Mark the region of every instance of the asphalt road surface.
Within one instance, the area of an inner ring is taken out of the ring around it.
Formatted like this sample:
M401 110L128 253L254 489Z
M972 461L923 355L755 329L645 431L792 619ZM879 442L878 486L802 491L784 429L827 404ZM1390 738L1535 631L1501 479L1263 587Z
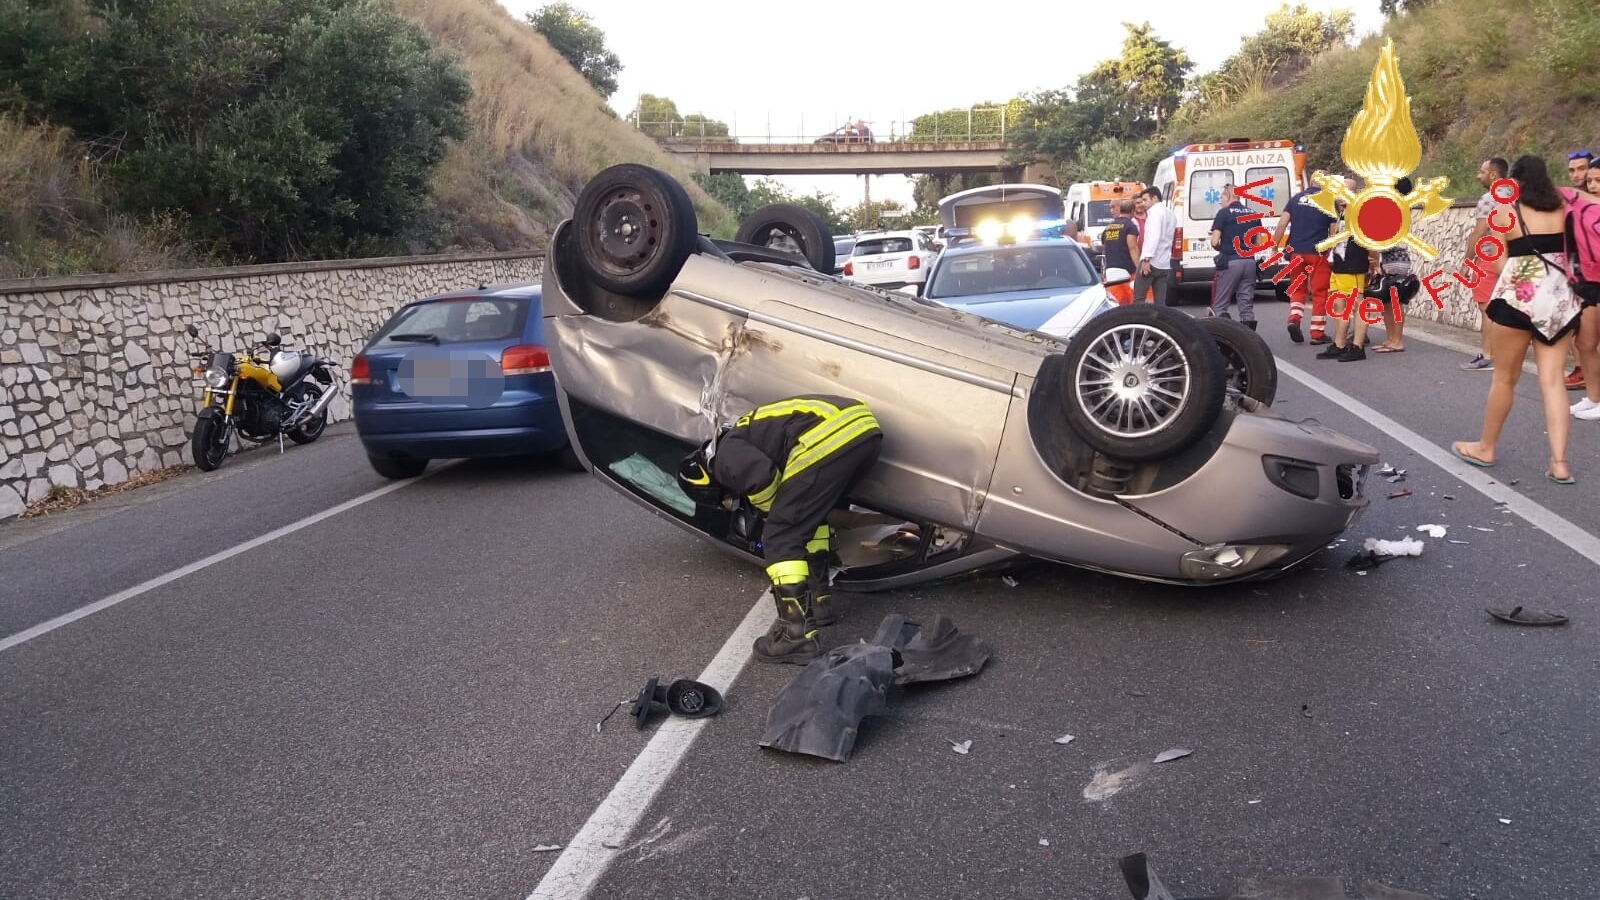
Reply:
M1472 470L1447 456L1450 440L1475 436L1490 374L1456 369L1469 356L1411 329L1407 352L1350 364L1312 360L1316 348L1287 342L1283 304L1262 304L1263 331L1283 362L1279 412L1312 417L1380 447L1405 483L1372 482L1373 508L1341 543L1279 582L1201 591L1155 587L1043 564L919 590L851 598L830 642L869 637L884 614L945 615L995 649L978 676L891 694L888 714L865 722L852 759L841 765L758 748L768 703L799 669L745 664L751 629L766 625L762 575L650 516L586 476L526 462L457 463L400 486L370 472L348 424L313 446L251 453L223 467L41 519L0 523L0 665L0 896L8 898L811 898L1127 898L1114 860L1144 850L1174 895L1228 894L1243 878L1346 877L1442 898L1575 897L1600 879L1600 765L1597 760L1600 424L1573 421L1574 487L1549 483L1536 384L1524 378L1496 469ZM699 677L729 685L722 716L635 729L623 710L597 734L594 723L651 675ZM1423 539L1424 554L1361 571L1344 565L1366 537ZM1566 628L1526 628L1494 622L1483 609L1520 603L1570 615ZM1156 755L1178 747L1191 755L1155 765ZM1416 531L1424 523L1448 526L1444 539Z

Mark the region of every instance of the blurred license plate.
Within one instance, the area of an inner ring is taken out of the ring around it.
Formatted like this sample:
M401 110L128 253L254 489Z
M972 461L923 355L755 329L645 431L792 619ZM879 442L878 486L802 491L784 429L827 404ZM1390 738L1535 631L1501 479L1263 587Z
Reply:
M869 262L863 267L870 271L881 271L890 269L893 265L892 261Z

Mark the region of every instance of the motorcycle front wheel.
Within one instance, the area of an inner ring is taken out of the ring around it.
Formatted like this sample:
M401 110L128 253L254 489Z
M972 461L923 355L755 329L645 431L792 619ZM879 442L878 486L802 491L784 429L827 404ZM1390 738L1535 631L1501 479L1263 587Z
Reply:
M191 442L192 457L196 467L204 471L211 471L219 468L227 454L228 446L227 431L221 418L214 416L202 416L197 420Z

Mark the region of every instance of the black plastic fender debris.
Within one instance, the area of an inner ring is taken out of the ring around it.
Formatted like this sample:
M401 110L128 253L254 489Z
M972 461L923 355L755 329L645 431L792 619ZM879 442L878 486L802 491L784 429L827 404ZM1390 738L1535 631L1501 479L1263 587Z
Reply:
M974 637L960 634L948 617L938 615L927 628L897 613L884 618L872 641L836 647L808 664L775 698L759 745L770 749L816 756L841 763L851 755L862 718L885 711L888 691L892 685L954 679L978 673L991 655L991 647Z
M1163 885L1143 852L1119 858L1118 868L1134 900L1264 900L1280 898L1299 900L1436 900L1433 896L1396 888L1368 879L1362 880L1358 888L1354 888L1340 877L1284 877L1241 879L1228 894L1177 898Z

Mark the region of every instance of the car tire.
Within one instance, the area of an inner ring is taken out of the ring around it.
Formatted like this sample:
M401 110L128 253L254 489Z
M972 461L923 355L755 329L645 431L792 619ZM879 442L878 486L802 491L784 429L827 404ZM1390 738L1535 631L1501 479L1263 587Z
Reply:
M421 475L428 465L428 460L402 456L368 454L369 465L381 476L395 480L409 479Z
M692 202L683 187L669 175L644 165L623 164L604 169L586 184L577 200L573 216L579 268L597 287L627 297L656 296L665 292L697 245L697 222Z
M1219 417L1225 398L1226 376L1221 352L1208 331L1189 315L1153 303L1115 307L1093 317L1067 342L1061 376L1062 410L1068 424L1091 448L1113 458L1135 462L1154 461L1179 453L1203 437Z
M1196 320L1212 335L1223 357L1225 375L1228 386L1269 407L1275 399L1278 376L1275 359L1266 341L1257 333L1240 322L1213 317Z
M769 247L768 241L774 231L787 236L800 246L802 254L817 272L832 273L836 260L836 253L829 225L817 214L798 205L778 203L768 205L754 211L744 220L735 236L737 242Z

